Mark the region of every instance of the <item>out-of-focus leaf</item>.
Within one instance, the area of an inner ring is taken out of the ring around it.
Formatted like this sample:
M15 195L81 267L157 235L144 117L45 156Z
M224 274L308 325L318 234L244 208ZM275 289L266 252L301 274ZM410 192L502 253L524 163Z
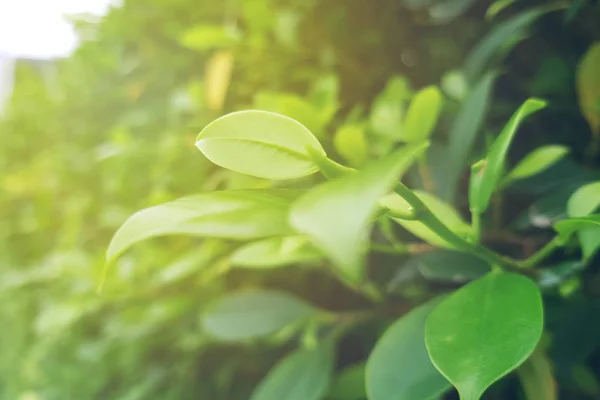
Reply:
M538 18L547 12L553 9L548 6L543 6L520 13L513 17L499 24L480 40L478 44L471 50L464 64L464 72L469 82L476 81L489 62L498 52L501 48L505 52L509 50L506 45L509 43L516 44L516 38L521 38L524 34L526 28Z
M438 88L434 86L430 86L421 90L415 94L407 111L403 126L399 134L399 140L406 142L416 143L426 141L431 134L438 120L441 111L443 98Z
M566 239L576 232L584 230L592 229L600 227L600 214L595 214L584 217L579 217L569 218L558 222L553 225L555 229L562 237Z
M542 351L538 349L531 356L517 371L523 390L525 394L526 400L557 400L557 392L556 383L554 379L549 359Z
M444 0L446 1L437 2L432 5L429 10L429 14L434 20L443 21L448 21L462 14L477 1L475 0Z
M489 103L496 74L492 72L487 72L476 84L461 104L460 108L457 115L452 122L449 133L449 137L448 154L445 169L447 173L446 179L440 179L436 181L438 192L443 199L449 201L453 201L458 185L458 181L461 173L466 165L468 165L472 149L483 122L487 113Z
M557 162L569 152L568 147L557 145L548 145L537 148L522 159L506 176L502 185L507 185L513 181L526 178L536 174L548 168L552 165Z
M479 400L481 396L490 385L524 362L535 349L543 331L543 312L541 296L537 287L530 279L518 274L499 272L492 272L483 278L472 282L446 297L430 314L425 329L425 340L428 352L436 368L458 389L462 400Z
M570 217L581 217L586 216L596 211L600 206L600 181L584 185L574 192L567 203L567 212ZM588 229L579 230L578 234L581 245L584 258L586 260L590 259L595 252L600 248L600 227L591 227Z
M298 122L288 117L275 113L263 111L241 111L228 114L216 120L207 126L198 136L196 145L209 160L222 167L238 172L262 178L277 180L295 178L311 174L318 171L318 167L313 163L305 147L310 147L316 151L325 154L321 144L308 129Z
M300 232L309 236L317 246L323 250L328 257L332 259L344 277L354 283L362 282L364 274L364 258L368 245L368 237L379 199L390 190L399 177L425 149L426 145L417 145L407 146L369 165L364 169L338 179L327 182L316 187L303 196L293 205L290 215L291 225Z
M310 101L319 116L320 125L323 126L330 122L340 107L339 100L339 80L337 76L333 74L326 74L315 81L308 95Z
M317 137L321 137L323 133L322 131L325 125L329 120L323 119L322 113L327 110L321 109L302 97L296 94L262 91L254 95L254 107L261 110L274 112L291 118L301 123Z
M180 40L182 46L195 50L204 51L216 48L224 48L229 47L237 41L238 37L234 32L221 25L202 24L190 29L184 33Z
M222 109L230 83L231 75L233 68L233 52L224 50L216 53L207 61L205 76L205 87L206 104L212 111L219 111Z
M485 15L485 19L487 20L491 20L497 16L501 11L507 8L513 4L517 0L498 0L496 1L495 1L490 5L486 11Z
M448 97L458 101L462 101L468 93L468 85L463 75L460 71L453 70L448 72L444 74L441 81L441 85L442 89Z
M374 99L369 118L371 128L376 134L392 138L398 138L402 127L402 122L404 103L410 96L410 90L406 79L399 76L390 78L385 89Z
M365 384L365 363L360 363L344 368L337 376L327 397L328 399L337 400L361 400L367 397L367 394Z
M327 392L334 366L334 347L332 341L328 340L313 348L297 350L278 362L255 390L249 400L321 400Z
M307 238L300 236L289 236L264 239L244 245L235 250L231 255L230 261L233 266L248 268L272 268L300 263L313 262L322 258L322 254L310 244Z
M414 9L413 10L426 7L434 3L437 0L404 0L404 4L410 9Z
M593 133L600 136L600 72L600 41L593 43L578 65L577 74L577 87L579 98L579 103L582 113L587 120Z
M546 103L538 99L527 99L513 115L510 120L496 139L490 148L486 157L477 163L472 172L469 190L469 201L471 210L477 213L482 213L487 209L490 199L498 184L505 170L505 160L510 145L522 121L528 116L545 107Z
M414 192L425 204L445 225L456 233L463 236L469 236L473 233L471 226L465 222L453 208L444 202L427 192L415 190ZM394 218L395 221L414 235L424 240L429 243L442 247L451 247L451 245L441 238L421 222ZM410 209L410 205L406 201L396 194L388 194L380 202L381 205L386 207L393 211L397 211L401 213L405 213Z
M337 130L334 137L334 145L337 151L348 163L354 167L360 167L368 160L368 147L364 130L360 125L344 125Z
M105 258L108 265L124 252L138 242L154 237L168 235L188 235L242 239L249 239L289 233L290 229L286 219L290 202L299 195L298 191L282 189L278 190L245 190L207 193L183 198L139 211L131 216L119 229L112 238Z
M204 313L201 320L203 329L209 334L222 341L234 342L239 341L247 341L272 334L290 325L309 318L317 313L317 309L305 302L284 292L263 290L264 291L252 291L230 294L220 299Z
M492 270L487 263L471 254L448 250L437 250L417 256L419 272L427 279L437 281L441 281L459 283L463 283L480 278Z
M424 338L426 321L430 313L439 303L441 299L437 298L413 310L400 318L389 327L378 341L367 362L366 377L366 386L369 400L407 400L418 399L429 400L435 398L449 389L451 385L436 369L430 360L427 351Z

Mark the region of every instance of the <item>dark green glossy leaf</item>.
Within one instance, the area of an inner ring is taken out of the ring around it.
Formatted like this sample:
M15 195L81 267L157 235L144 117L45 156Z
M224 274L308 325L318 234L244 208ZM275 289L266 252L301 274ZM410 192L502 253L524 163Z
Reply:
M370 400L428 400L440 395L451 387L450 383L438 372L429 359L424 339L425 325L428 316L441 299L436 299L413 310L399 319L387 329L376 345L368 360L366 372L367 392Z
M239 239L249 239L289 233L290 229L286 219L290 202L299 195L300 191L280 189L278 190L246 190L215 192L186 197L139 211L126 220L113 237L107 251L106 259L108 264L136 243L153 237L169 235L187 235Z
M230 294L220 299L207 310L202 317L202 327L209 334L222 341L247 341L272 334L290 325L309 318L317 313L317 309L309 304L284 292L263 290L265 291L253 291Z
M478 400L488 387L524 362L535 349L543 330L543 313L541 295L535 284L524 276L511 273L494 272L465 286L447 297L433 310L428 319L425 330L425 340L429 354L435 366L458 390L463 400Z
M279 267L298 263L313 262L322 258L322 253L315 248L313 246L307 238L300 236L289 236L287 237L281 237L269 238L250 243L242 246L235 250L231 255L230 261L233 266L258 269Z
M314 348L298 350L277 363L256 389L249 400L321 400L326 393L330 382L334 363L334 350L332 341L325 341Z
M545 107L546 103L538 99L527 99L513 115L507 124L491 146L487 156L476 164L472 171L469 192L469 201L471 210L477 213L483 213L487 208L490 200L493 193L496 189L505 170L505 160L511 143L521 122L528 116Z
M280 114L264 111L249 110L230 113L214 121L203 129L197 138L196 145L201 152L212 162L224 168L261 178L277 180L295 178L311 174L318 171L318 167L313 163L306 149L308 147L325 155L325 153L320 143L308 129L293 119Z
M368 247L368 237L380 198L389 191L399 177L425 149L426 145L407 146L371 164L364 169L343 177L322 184L301 197L293 206L290 215L291 225L300 232L310 237L316 246L322 249L328 257L332 259L344 276L352 282L361 282L364 274L363 259Z

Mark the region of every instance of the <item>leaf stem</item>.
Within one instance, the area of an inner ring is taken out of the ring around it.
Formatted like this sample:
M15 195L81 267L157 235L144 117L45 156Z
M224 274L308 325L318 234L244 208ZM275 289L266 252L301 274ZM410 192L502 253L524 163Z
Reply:
M410 204L419 217L419 221L422 223L451 245L460 250L471 253L492 265L498 266L506 270L517 270L518 266L513 262L476 243L471 243L458 235L452 231L442 223L420 199L417 195L416 195L402 183L398 183L394 191Z
M520 265L521 267L526 269L531 268L535 266L544 260L552 254L558 247L562 247L564 244L564 239L557 235L537 252L527 259L521 262Z

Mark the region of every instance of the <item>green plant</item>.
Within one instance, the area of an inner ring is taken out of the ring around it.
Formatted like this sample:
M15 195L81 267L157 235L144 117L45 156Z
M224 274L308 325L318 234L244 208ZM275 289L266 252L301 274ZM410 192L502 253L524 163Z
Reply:
M138 212L125 222L113 238L108 253L108 266L124 251L141 240L158 235L185 234L237 241L232 256L236 266L269 269L300 262L310 264L320 259L329 260L319 264L347 286L371 299L374 305L367 311L337 313L318 309L288 295L258 291L228 295L212 307L203 318L204 329L221 341L246 341L284 330L287 336L303 331L303 348L277 365L251 397L256 400L282 398L280 393L288 393L286 399L321 399L329 386L323 381L330 373L334 351L316 350L316 346L329 346L352 326L376 315L385 303L385 292L369 275L365 256L373 250L402 254L411 251L389 234L385 244L371 234L375 225L393 220L429 243L482 260L484 267L478 279L401 317L383 336L365 365L366 389L371 399L431 399L455 385L463 400L478 400L489 386L525 362L536 349L543 330L540 263L554 251L570 242L574 234L584 235L600 226L600 214L585 215L598 208L597 183L574 194L571 217L554 224L558 235L537 253L522 261L501 255L481 244L481 215L487 212L492 198L503 186L545 170L567 153L563 148L550 147L536 150L508 173L506 161L508 150L523 120L547 106L543 100L531 99L523 103L488 149L487 155L472 166L469 195L472 223L467 225L456 211L430 193L410 190L400 179L413 163L419 164L424 157L441 98L435 88L425 88L413 99L402 134L393 140L386 153L357 170L342 165L328 157L316 137L298 121L276 113L251 110L231 113L212 122L199 135L195 145L213 163L237 172L280 182L278 188L213 192L181 199ZM298 181L318 171L328 180L308 189L297 189ZM587 260L600 246L595 235L583 257ZM346 150L349 159L363 156ZM404 377L394 380L386 370Z

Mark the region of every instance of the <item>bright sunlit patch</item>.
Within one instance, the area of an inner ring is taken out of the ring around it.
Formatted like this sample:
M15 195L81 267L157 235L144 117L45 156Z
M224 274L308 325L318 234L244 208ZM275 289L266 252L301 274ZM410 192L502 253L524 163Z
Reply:
M109 0L20 0L16 1L0 0L0 53L7 53L15 57L49 58L64 56L70 54L77 45L77 36L65 16L82 13L102 15L113 1Z

